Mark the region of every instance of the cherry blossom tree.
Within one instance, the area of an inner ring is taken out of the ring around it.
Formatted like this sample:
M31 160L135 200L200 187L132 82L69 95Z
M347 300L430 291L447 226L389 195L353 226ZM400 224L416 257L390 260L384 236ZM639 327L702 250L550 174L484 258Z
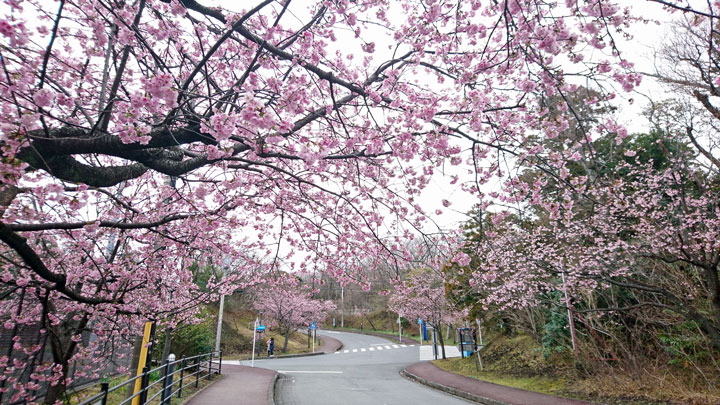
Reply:
M328 312L335 310L335 305L332 301L313 299L313 291L310 286L302 283L297 277L286 273L282 273L268 280L265 284L257 289L253 305L258 310L263 312L265 316L269 318L271 323L278 327L285 337L282 352L286 352L290 334L295 328L308 327L313 322L320 324L326 320Z
M417 269L410 273L407 279L396 283L389 301L389 307L391 311L395 312L408 319L416 319L420 318L437 330L442 352L442 359L446 358L442 333L442 326L450 324L458 320L462 320L468 316L465 311L458 310L447 300L445 288L445 281L439 272L429 269Z
M554 291L580 297L599 297L589 307L572 309L581 312L615 314L642 310L649 307L674 312L680 319L695 322L717 350L720 330L718 276L718 245L714 235L718 232L717 175L711 172L710 177L688 152L690 148L686 146L667 156L665 165L657 166L646 150L639 154L634 149L617 150L624 155L610 176L592 183L577 177L571 180L577 185L578 194L565 193L556 200L537 197L546 183L541 182L534 188L525 184L514 183L517 199L535 201L534 213L544 212L545 216L523 222L506 212L493 216L483 238L472 242L478 259L467 270L469 288L484 310L519 310L540 305ZM629 291L628 298L619 304L616 298L600 297L603 291ZM669 145L672 140L659 137L656 142ZM567 302L559 305L567 310ZM663 146L665 152L670 153L669 147Z
M613 3L568 3L566 7L584 18L555 18L552 4L513 1L484 7L476 2L395 5L408 16L400 21L388 21L383 1L312 3L291 10L292 2L263 1L239 13L206 7L195 1L152 1L118 4L102 1L86 3L61 2L55 14L49 14L34 3L9 2L3 36L11 46L4 54L5 144L6 201L11 204L18 192L82 201L128 181L136 188L161 174L179 177L176 193L187 205L183 213L244 211L254 214L237 216L238 226L250 226L294 247L313 251L315 260L327 259L341 250L344 257L361 257L371 245L377 254L387 253L387 246L379 240L378 227L388 225L377 211L382 208L417 227L426 215L414 199L443 161L460 164L462 147L452 140L465 140L471 156L468 162L481 184L498 171L497 166L480 162L501 152L521 157L532 153L536 145L526 141L528 126L550 134L565 123L560 119L545 122L543 107L527 95L533 93L559 94L570 88L554 59L562 54L570 55L577 75L606 75L629 90L639 79L627 63L584 61L580 51L586 43L600 49L612 46L611 29L621 29L633 19ZM183 218L181 212L164 212L154 208L138 210L150 218L99 219L105 227L117 228L117 221L148 227ZM71 289L36 256L22 259L41 278L64 294ZM28 249L14 235L42 227L26 214L22 224L7 228L2 239L16 251ZM332 51L333 43L342 39L344 30L355 33L357 46ZM86 224L58 217L52 227L77 228ZM391 33L384 44L369 41L376 28ZM420 74L430 76L439 84L415 83ZM409 163L416 157L425 163L421 171ZM330 272L347 273L328 260ZM165 198L153 194L152 203L159 205ZM290 13L308 18L298 24ZM27 173L37 182L29 188Z
M485 204L490 198L481 186L504 173L499 163L506 157L522 161L543 151L542 141L566 129L574 111L566 105L559 114L548 114L544 97L561 97L575 90L580 79L597 87L599 96L586 103L608 103L616 96L613 87L629 92L641 80L612 37L639 20L615 3L603 0L549 2L537 0L392 2L381 0L304 2L259 0L238 11L213 8L195 0L60 0L51 13L46 2L7 0L0 10L0 112L0 184L3 320L8 331L42 318L61 325L60 316L77 312L70 339L81 329L100 330L125 315L122 325L134 325L154 315L173 313L197 301L187 267L198 255L271 258L269 267L302 271L317 267L348 283L369 258L395 263L410 258L403 241L425 231L430 214L418 199L433 177L456 165L474 177L461 188ZM68 382L66 360L80 349L64 339L54 362L41 365L55 384L45 401L54 402ZM592 135L588 132L548 159L535 161L548 173L561 176L565 164ZM624 137L626 131L608 116L596 130ZM37 395L37 386L11 383L17 400ZM1 361L8 365L17 353L39 351L19 342ZM107 335L116 338L134 327L119 327Z

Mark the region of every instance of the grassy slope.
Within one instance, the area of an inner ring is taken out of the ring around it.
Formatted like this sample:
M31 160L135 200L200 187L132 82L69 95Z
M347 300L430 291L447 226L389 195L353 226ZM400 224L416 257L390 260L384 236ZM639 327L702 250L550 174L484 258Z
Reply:
M539 347L528 335L511 338L495 335L481 352L483 360L484 371L475 372L475 358L439 360L434 362L437 366L460 374L503 385L554 395L618 404L720 404L720 393L709 388L707 383L694 384L673 370L659 369L628 370L621 367L602 367L582 373L575 369L572 357L557 354L545 359Z
M223 336L222 344L226 353L226 358L230 359L250 357L252 348L252 336L253 338L252 326L254 319L254 315L247 311L241 311L225 310L224 316L223 328L228 330ZM288 350L286 354L293 354L309 352L307 335L300 332L292 332L288 344ZM267 355L267 342L272 336L275 340L275 355L282 354L281 352L285 339L281 332L276 329L268 329L262 336L261 356Z

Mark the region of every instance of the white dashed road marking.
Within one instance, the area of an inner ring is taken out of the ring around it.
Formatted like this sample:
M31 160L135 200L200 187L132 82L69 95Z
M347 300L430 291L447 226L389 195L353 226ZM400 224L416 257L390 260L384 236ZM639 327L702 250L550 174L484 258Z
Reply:
M412 348L418 346L414 344L411 345L401 344L400 345L396 344L386 345L388 344L377 344L376 347L359 348L353 349L348 349L341 351L334 352L337 354L344 354L352 352L353 353L360 353L372 351L390 350L395 349L408 348L408 347Z

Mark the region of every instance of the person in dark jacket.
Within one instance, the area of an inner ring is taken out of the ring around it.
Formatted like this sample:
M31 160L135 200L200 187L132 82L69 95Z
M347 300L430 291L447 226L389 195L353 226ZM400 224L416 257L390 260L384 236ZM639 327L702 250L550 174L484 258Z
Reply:
M268 343L268 356L274 356L274 338L270 338L270 339Z

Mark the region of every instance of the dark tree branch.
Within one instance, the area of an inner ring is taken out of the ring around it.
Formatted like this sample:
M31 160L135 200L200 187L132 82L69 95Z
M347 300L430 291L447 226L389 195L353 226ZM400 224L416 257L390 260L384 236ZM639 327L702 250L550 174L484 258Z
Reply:
M27 243L27 239L18 235L10 229L8 225L0 222L0 240L10 247L22 258L23 262L31 268L38 276L47 281L54 284L53 289L75 301L88 304L112 303L115 300L109 300L87 297L75 292L66 285L66 276L54 273L48 268L40 257Z
M168 216L152 222L139 222L103 221L67 222L44 223L34 224L6 224L10 230L17 232L55 230L59 229L66 230L77 229L96 224L101 227L120 229L140 229L157 227L171 222L188 218L194 215L190 214L178 214Z

